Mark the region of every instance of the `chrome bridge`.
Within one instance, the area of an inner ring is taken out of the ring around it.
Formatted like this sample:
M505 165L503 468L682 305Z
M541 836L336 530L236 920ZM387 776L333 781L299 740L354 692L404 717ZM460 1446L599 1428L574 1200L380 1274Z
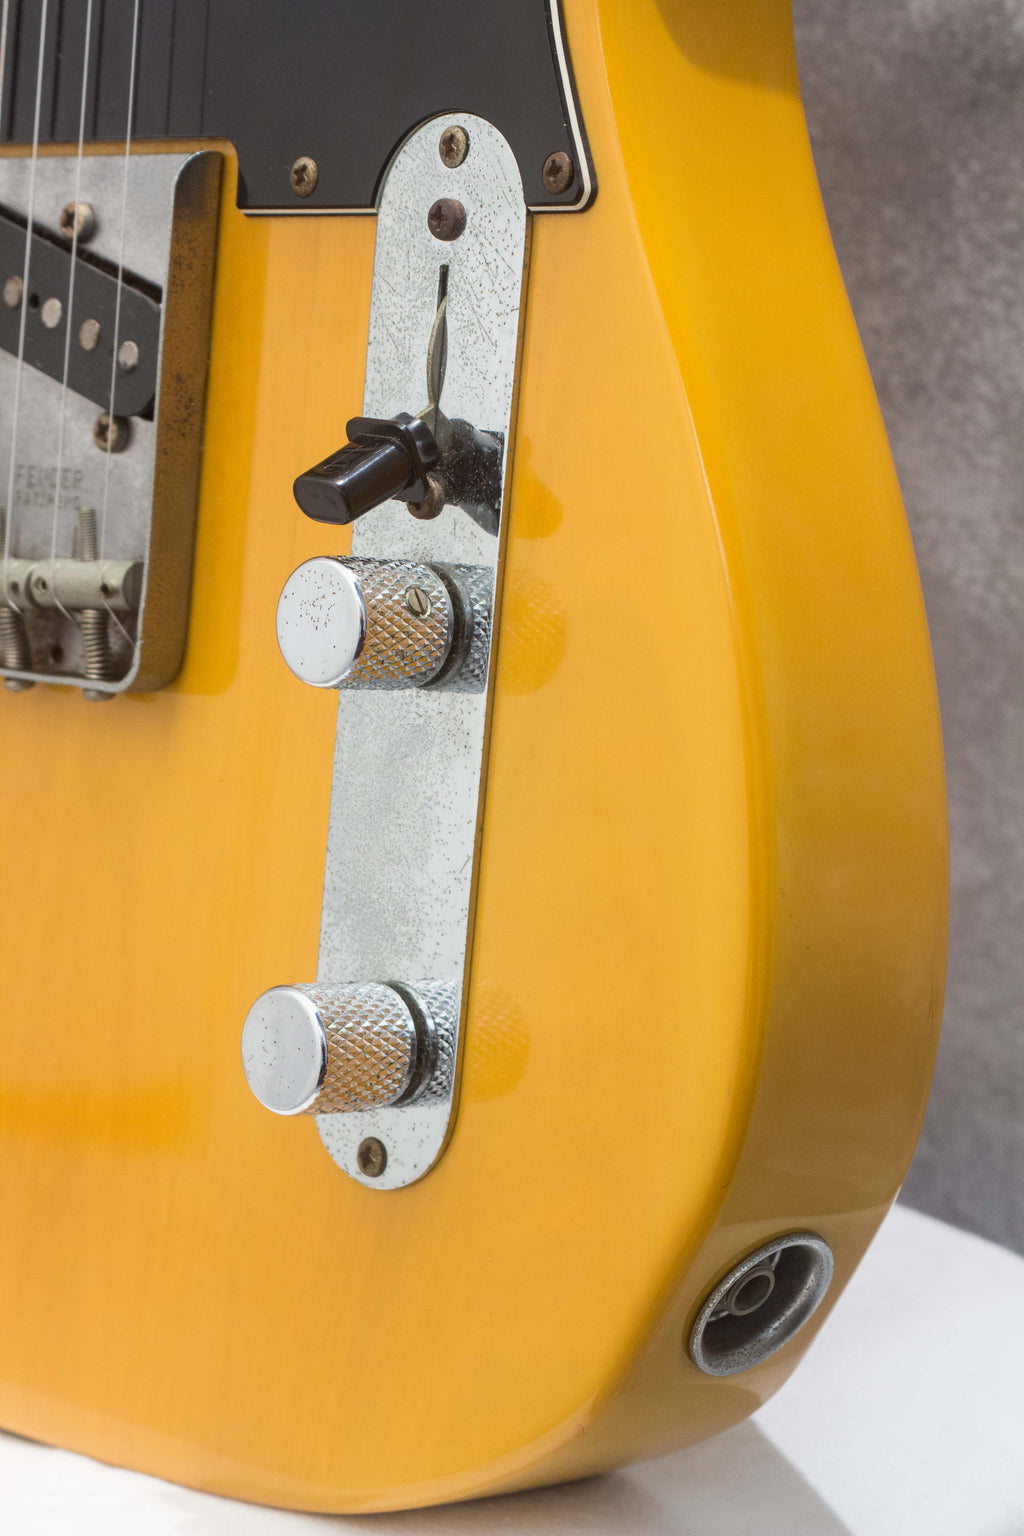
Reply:
M13 693L44 683L78 687L94 702L128 690L151 691L171 682L183 659L188 614L221 159L214 151L194 154L52 156L0 159L0 675Z

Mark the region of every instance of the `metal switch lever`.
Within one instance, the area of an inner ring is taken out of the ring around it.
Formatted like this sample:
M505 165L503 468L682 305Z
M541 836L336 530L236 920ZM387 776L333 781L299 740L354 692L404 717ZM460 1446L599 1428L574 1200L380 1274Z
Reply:
M484 688L489 647L493 577L489 571L466 566L428 565L410 561L357 558L316 557L297 568L284 586L277 609L277 638L283 658L297 677L315 687L392 690L435 686L462 692L476 692Z

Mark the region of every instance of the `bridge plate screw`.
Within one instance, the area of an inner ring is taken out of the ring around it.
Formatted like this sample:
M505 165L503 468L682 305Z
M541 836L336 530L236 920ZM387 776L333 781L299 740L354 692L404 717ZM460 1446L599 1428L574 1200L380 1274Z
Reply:
M112 417L104 411L95 420L93 427L93 436L96 446L103 452L118 453L124 450L128 444L130 432L129 425L125 418L117 416Z
M439 154L444 165L449 168L456 168L464 162L467 156L469 147L469 138L465 129L457 125L451 125L444 130L439 140Z
M58 226L61 234L69 241L75 237L76 231L79 244L88 241L95 232L96 218L94 208L87 202L70 202L64 206L60 214Z
M101 327L99 322L93 318L87 318L80 326L78 334L78 341L83 350L90 351L94 350L99 342L101 334Z
M140 354L138 344L133 340L126 340L119 346L118 355L118 366L122 372L131 372L138 366Z
M317 186L319 173L317 162L309 156L300 156L292 165L290 171L290 183L293 190L298 196L305 198L310 196Z
M572 159L565 151L556 151L546 158L541 175L546 189L551 194L558 195L567 191L572 184L575 176L575 167Z
M63 306L59 298L50 297L43 303L40 314L43 324L49 329L55 329L60 323L63 317Z
M377 1137L368 1137L361 1142L358 1148L356 1156L358 1167L365 1176L375 1178L382 1175L387 1165L387 1151L383 1143Z
M450 242L460 237L466 226L466 211L464 205L456 199L443 198L436 201L429 210L427 217L428 228L433 236L440 241Z
M3 288L3 298L5 305L9 308L14 309L20 306L23 292L23 285L22 278L18 276L11 276L5 282Z

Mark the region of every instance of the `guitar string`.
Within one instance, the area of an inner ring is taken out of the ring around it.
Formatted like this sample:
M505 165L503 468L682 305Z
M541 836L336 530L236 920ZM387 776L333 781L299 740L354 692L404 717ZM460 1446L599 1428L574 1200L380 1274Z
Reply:
M121 210L120 243L116 290L111 379L108 410L108 420L112 429L114 413L113 407L116 387L124 264L126 246L128 193L131 159L131 140L135 93L140 0L134 0L130 68ZM108 446L105 454L103 498L99 537L99 561L104 561L110 486L112 431L108 435ZM112 609L109 599L104 597L104 605L110 618L128 642L132 643L131 636Z
M78 139L74 186L71 255L65 327L65 340L58 424L55 483L51 535L51 571L57 555L61 483L63 464L69 369L71 350L73 313L79 232L78 210L81 200L81 181L83 164L88 75L93 5L93 0L87 0ZM66 619L72 619L59 599L55 581L52 595Z
M4 90L6 78L6 67L9 13L10 0L3 0L2 11L0 15L0 134L2 134L3 122ZM3 598L4 605L12 605L12 600L9 584L9 568L12 510L5 507L2 512L3 522L2 576Z
M5 535L5 566L4 573L5 595L9 600L7 589L7 559L14 520L14 494L22 377L26 330L26 321L30 295L29 290L32 233L34 220L36 173L37 168L48 5L48 0L42 0L37 64L32 149L30 162L25 247L22 276L18 351L16 364L12 411L12 423Z

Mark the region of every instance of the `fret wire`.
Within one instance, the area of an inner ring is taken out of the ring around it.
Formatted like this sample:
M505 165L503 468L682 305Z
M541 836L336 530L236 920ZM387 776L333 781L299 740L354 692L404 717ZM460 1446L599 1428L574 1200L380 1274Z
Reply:
M3 131L3 118L10 0L3 0L2 9L0 16L0 136ZM11 527L13 519L13 506L8 505L4 510L3 545L3 598L5 603L11 603L12 599L9 587L8 565L11 543Z

